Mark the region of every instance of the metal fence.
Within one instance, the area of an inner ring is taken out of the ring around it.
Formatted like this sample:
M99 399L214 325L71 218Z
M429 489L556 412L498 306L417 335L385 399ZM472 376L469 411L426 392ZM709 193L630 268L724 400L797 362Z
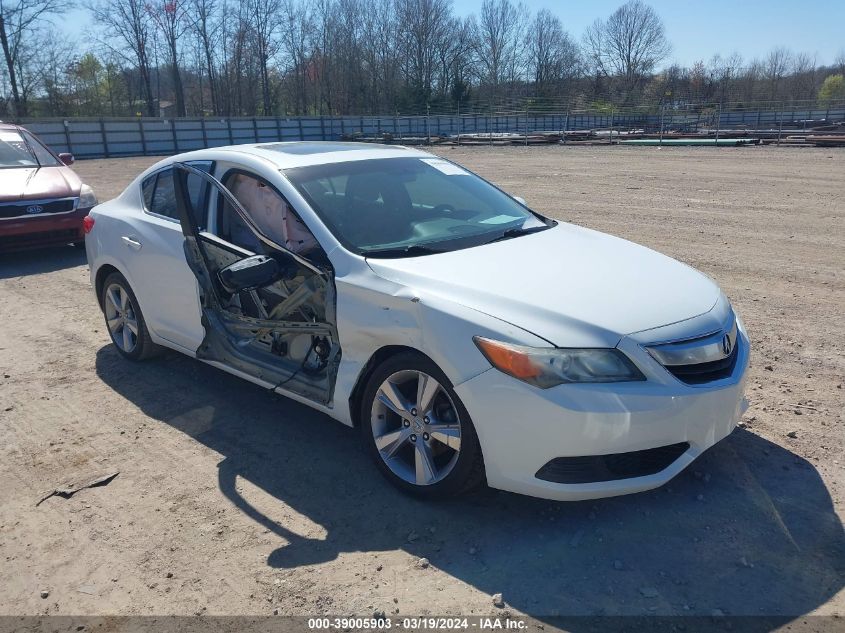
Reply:
M787 106L752 109L727 107L717 104L701 104L661 108L646 112L634 109L605 111L569 110L563 112L533 111L527 105L523 111L516 109L505 112L403 116L334 116L160 119L155 118L41 119L22 122L56 151L73 153L77 158L90 158L165 155L197 149L235 144L287 141L326 141L359 138L382 141L427 143L433 140L463 135L531 134L535 133L597 130L642 130L647 133L668 131L697 132L704 130L799 130L824 124L845 123L845 102L823 106Z

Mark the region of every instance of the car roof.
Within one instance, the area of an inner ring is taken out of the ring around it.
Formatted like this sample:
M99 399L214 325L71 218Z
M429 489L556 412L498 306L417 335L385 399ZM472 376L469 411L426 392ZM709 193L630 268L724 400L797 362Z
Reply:
M283 169L320 164L373 159L407 157L432 157L430 153L398 145L391 145L355 142L315 141L295 141L291 142L276 142L219 147L217 150L258 156L275 164L279 169Z

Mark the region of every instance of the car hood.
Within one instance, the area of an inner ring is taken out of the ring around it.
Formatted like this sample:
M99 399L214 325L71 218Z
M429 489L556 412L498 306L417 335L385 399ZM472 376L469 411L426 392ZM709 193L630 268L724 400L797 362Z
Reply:
M62 166L49 166L51 167L14 168L0 169L0 202L12 202L23 199L38 199L67 197L80 195L81 180L70 168Z
M408 287L422 295L435 295L493 316L531 332L557 346L615 346L624 335L689 319L711 310L719 298L721 290L709 277L680 262L647 248L616 237L562 222L551 229L482 246L434 255L397 259L367 259L368 264L377 275Z

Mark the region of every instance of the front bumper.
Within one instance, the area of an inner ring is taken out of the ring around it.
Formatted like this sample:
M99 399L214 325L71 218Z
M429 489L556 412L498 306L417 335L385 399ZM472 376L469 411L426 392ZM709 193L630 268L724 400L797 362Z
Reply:
M82 221L91 209L87 208L72 211L67 213L51 214L4 220L0 220L0 252L6 252L53 245L63 245L84 240Z
M574 500L607 497L653 489L669 481L702 453L732 432L746 407L744 395L750 343L742 330L739 354L731 376L710 386L689 386L674 378L664 368L649 368L647 382L563 385L543 391L492 369L459 385L455 389L474 421L484 457L488 483L491 487L547 499ZM663 469L653 474L612 480L581 483L557 483L537 478L538 471L556 458L608 455L655 449L688 442L689 447ZM652 370L666 374L658 380L651 380Z

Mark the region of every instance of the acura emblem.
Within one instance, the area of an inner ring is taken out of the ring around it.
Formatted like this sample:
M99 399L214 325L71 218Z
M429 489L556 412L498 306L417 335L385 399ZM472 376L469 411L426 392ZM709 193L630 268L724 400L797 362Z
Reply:
M730 355L733 347L733 342L731 341L730 334L726 333L722 340L722 347L724 354L726 357Z
M26 212L29 214L38 214L43 212L43 207L39 205L31 205L26 208Z

